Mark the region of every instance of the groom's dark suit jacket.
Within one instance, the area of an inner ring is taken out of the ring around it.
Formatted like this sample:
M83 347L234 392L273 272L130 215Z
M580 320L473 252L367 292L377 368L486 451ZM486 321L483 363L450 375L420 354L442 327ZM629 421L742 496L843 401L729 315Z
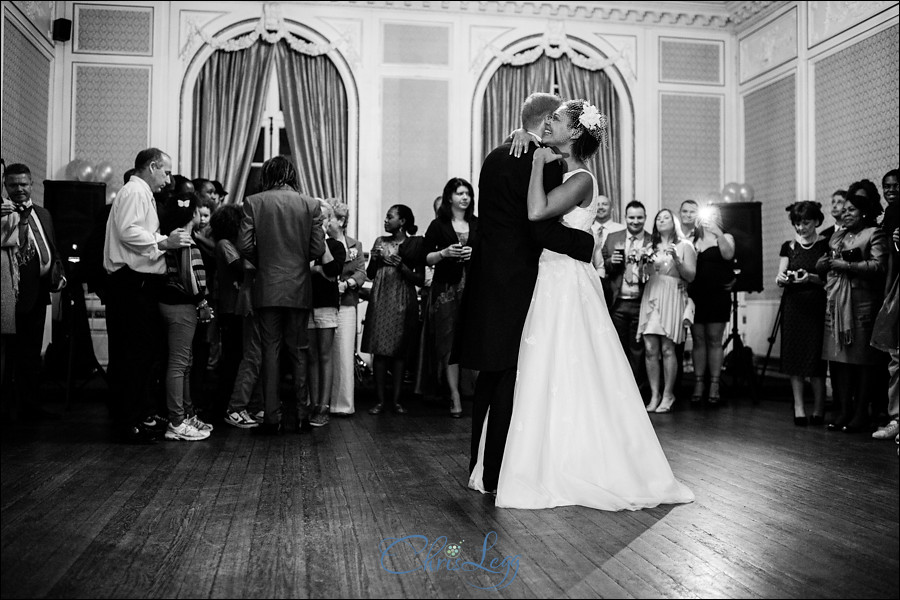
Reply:
M538 145L532 143L527 154L518 159L509 155L510 145L508 141L492 151L484 161L479 180L479 240L473 248L472 261L462 303L462 321L456 350L461 366L481 371L499 371L516 368L520 340L537 276L539 258L543 247L585 262L590 260L593 248L593 237L588 233L566 227L555 219L542 222L530 222L527 215L527 194L533 154ZM545 189L550 191L562 182L562 165L554 161L545 168L544 177Z

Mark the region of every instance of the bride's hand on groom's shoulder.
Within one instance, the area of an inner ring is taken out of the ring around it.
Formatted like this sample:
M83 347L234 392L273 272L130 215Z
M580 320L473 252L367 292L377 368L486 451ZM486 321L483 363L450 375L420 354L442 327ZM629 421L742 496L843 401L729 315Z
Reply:
M559 154L549 147L537 149L534 153L533 159L533 163L541 165L547 164L554 161L563 159L563 155Z

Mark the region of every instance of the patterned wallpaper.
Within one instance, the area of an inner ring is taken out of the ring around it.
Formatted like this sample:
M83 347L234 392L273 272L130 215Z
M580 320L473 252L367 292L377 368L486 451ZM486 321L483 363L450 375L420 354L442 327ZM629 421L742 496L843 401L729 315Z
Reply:
M894 26L861 41L818 62L814 69L816 110L815 119L815 191L817 200L826 204L832 192L839 188L846 189L852 182L865 178L874 181L879 188L883 174L900 163L898 144L900 137L900 89L898 82L900 47L898 26Z
M433 217L433 201L452 174L448 174L449 120L449 82L438 80L419 80L395 78L384 78L383 86L382 171L381 218L392 204L403 203L413 210L422 235ZM428 110L410 110L409 107L428 107Z
M425 26L387 23L383 27L384 63L449 65L449 42L450 28L441 26Z
M718 42L713 43L686 41L660 38L660 81L667 82L681 82L690 83L723 84L724 80L723 66L721 58L724 43Z
M25 37L14 20L5 20L3 47L3 96L0 104L3 120L3 130L0 142L0 152L7 164L24 163L31 171L34 182L32 195L36 203L43 205L43 180L48 178L47 167L48 146L47 148L50 81L50 61Z
M152 55L152 37L153 9L149 7L135 8L105 8L76 5L75 23L76 27L75 52L82 52L133 55Z
M71 158L85 159L93 164L102 161L109 161L114 165L116 177L120 181L125 171L133 166L134 158L139 151L148 147L151 73L150 67L120 67L116 66L75 64L73 143Z
M796 112L795 105L796 83L795 76L791 75L744 96L745 158L745 182L755 187L755 201L762 202L762 213L763 283L765 291L750 298L778 299L781 295L773 283L779 262L779 250L782 243L794 234L784 208L797 199L796 138Z
M722 157L721 139L722 119L722 97L667 93L660 96L661 123L660 130L660 178L662 206L677 211L682 201L689 198L700 201L713 195L721 189Z

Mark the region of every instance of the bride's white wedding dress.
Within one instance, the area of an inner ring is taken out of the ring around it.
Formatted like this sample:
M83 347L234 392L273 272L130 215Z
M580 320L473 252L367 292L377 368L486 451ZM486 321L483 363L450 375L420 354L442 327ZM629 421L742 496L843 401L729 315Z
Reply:
M652 427L636 383L605 304L601 284L592 265L544 249L540 259L538 277L521 339L512 418L499 477L496 502L497 507L535 509L578 504L602 510L636 510L664 504L692 502L695 495L675 478ZM560 219L567 226L588 231L596 213L597 185L594 179L594 201L586 208L576 207ZM481 482L484 433L477 463L468 485L484 492ZM582 170L567 173L564 180Z

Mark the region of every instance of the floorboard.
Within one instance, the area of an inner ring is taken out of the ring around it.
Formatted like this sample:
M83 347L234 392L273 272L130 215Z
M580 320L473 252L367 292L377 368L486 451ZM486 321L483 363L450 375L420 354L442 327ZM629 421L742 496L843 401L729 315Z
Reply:
M466 489L471 419L449 419L446 406L409 398L410 415L370 416L371 392L360 391L357 414L301 435L291 432L270 439L219 424L208 441L193 443L169 442L143 448L109 443L102 385L84 389L59 420L23 422L3 429L1 462L2 597L147 597L537 598L548 597L687 598L897 598L900 593L900 479L894 442L793 426L787 382L772 380L758 402L739 395L717 410L679 405L673 414L650 416L675 474L697 494L695 503L615 514L576 506L539 511L496 509L490 497ZM62 414L62 402L48 392L48 408ZM459 562L446 555L448 544L460 544ZM411 536L383 555L389 541ZM488 570L507 556L510 568Z

